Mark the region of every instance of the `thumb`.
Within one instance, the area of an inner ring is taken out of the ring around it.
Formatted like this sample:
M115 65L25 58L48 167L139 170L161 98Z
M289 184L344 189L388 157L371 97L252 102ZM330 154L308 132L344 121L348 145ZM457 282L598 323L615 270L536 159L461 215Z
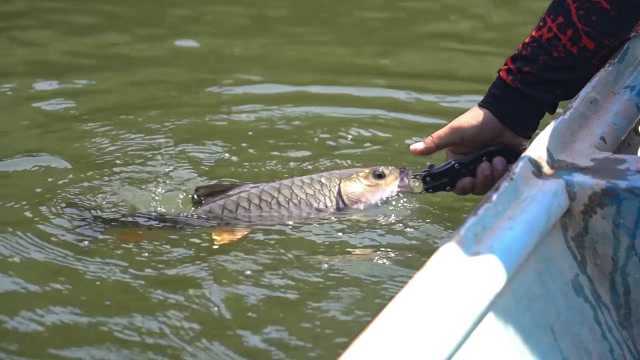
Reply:
M462 142L464 137L464 129L456 128L454 124L448 124L425 138L423 141L415 143L410 146L410 152L415 155L429 155L446 148L453 146Z

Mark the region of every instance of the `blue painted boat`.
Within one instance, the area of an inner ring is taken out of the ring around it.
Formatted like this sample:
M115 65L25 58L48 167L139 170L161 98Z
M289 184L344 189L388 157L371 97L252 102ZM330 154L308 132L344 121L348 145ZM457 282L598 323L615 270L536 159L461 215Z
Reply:
M444 244L342 355L342 359L441 359L445 358L488 359L621 359L640 358L640 159L637 154L640 143L640 36L636 36L589 82L564 113L541 132L509 173L484 200L448 243Z

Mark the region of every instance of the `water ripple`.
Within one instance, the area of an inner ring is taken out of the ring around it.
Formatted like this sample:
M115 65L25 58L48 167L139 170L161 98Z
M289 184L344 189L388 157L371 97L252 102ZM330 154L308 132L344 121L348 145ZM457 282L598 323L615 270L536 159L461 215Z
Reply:
M84 273L87 277L92 278L115 280L120 280L139 285L143 284L143 281L131 277L129 273L129 264L125 262L117 260L80 256L62 248L40 240L31 234L18 232L11 234L0 234L0 255L7 258L28 259L52 263L79 270Z
M85 315L80 309L73 307L49 306L49 307L21 311L14 317L0 315L0 320L4 321L4 327L13 331L30 333L43 331L47 328L58 325L76 325L85 326L89 325L107 328L114 336L121 339L149 344L159 344L184 349L189 347L179 337L189 337L198 333L201 328L198 324L186 320L185 315L172 310L151 315L129 314L125 316L107 317Z
M76 107L76 103L74 101L61 98L57 98L41 102L33 103L32 106L43 110L50 111L58 111L63 110L67 108L71 108Z
M217 359L234 360L245 359L227 348L218 341L213 341L205 339L200 339L199 341L193 344L194 345L187 350L195 359Z
M37 293L42 291L40 287L30 284L23 280L0 273L0 293L13 292L35 292Z
M6 160L0 160L0 172L8 172L30 170L38 169L43 167L64 168L72 168L71 164L64 160L56 156L48 154L26 154Z
M174 45L178 47L194 48L198 48L200 47L200 43L195 40L191 39L179 39L174 41Z
M424 116L376 109L329 106L273 106L251 105L244 105L231 108L231 114L222 114L211 116L210 119L217 121L231 120L234 121L252 121L263 118L286 117L294 117L325 116L349 118L369 118L392 119L401 119L413 122L428 124L445 124L444 120Z
M47 351L51 354L67 358L76 359L138 359L142 358L147 359L165 359L165 357L154 354L149 351L144 352L144 351L133 349L126 349L113 345L105 345L95 346L69 347L61 349L50 349Z
M62 83L56 80L44 80L42 81L38 81L32 84L32 89L35 91L47 91L60 89L65 88L80 88L89 85L95 84L95 81L87 80L74 80L69 83Z
M309 85L301 86L270 83L264 83L262 84L256 84L233 86L213 86L206 89L208 91L214 93L238 95L248 94L259 95L264 95L283 94L300 92L325 95L348 95L360 97L375 98L389 98L406 102L412 102L421 101L434 102L446 107L463 108L468 108L474 105L482 99L477 95L452 95L424 94L411 91L372 87L342 86L318 85Z
M0 94L4 94L11 95L14 93L16 86L15 84L0 84Z
M96 123L85 124L86 128L99 134L91 139L90 150L96 154L98 162L111 161L122 163L123 154L134 155L127 157L142 164L143 168L133 169L129 167L119 169L144 174L147 169L157 173L159 169L165 169L193 171L188 165L179 161L188 158L197 159L203 166L211 166L220 160L230 158L226 151L228 146L220 140L205 140L198 144L185 143L177 144L170 134L155 134L151 135L122 130Z

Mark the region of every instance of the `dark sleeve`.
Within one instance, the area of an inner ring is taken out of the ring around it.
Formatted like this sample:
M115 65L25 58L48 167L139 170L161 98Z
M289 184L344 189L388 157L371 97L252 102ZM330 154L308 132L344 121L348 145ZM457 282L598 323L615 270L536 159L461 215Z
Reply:
M619 47L625 42L640 19L640 0L554 0L531 33L499 70L498 76L478 105L489 110L506 126L520 136L530 138L537 128L545 112L552 114L556 111L559 101L572 99Z

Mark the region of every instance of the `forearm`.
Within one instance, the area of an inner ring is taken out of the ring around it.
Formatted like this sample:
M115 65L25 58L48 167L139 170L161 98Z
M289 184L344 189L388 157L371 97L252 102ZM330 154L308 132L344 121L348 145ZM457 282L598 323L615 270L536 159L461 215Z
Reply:
M498 76L479 105L489 110L506 126L521 137L530 138L545 113L554 113L560 101L574 97L577 93L627 39L634 27L640 19L640 0L554 0L532 32L518 48L516 53L507 59L505 63L499 71Z

